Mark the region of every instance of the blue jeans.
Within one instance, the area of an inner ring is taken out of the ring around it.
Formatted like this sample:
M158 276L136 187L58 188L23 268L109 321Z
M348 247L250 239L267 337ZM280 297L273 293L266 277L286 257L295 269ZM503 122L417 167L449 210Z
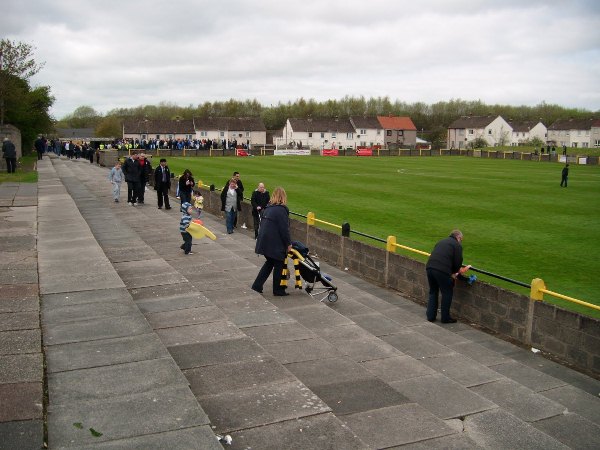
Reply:
M441 319L443 322L450 319L450 311L453 295L454 281L451 275L434 269L427 269L426 272L429 285L429 296L426 315L428 320L432 321L436 319L438 306L438 292L441 291Z
M231 210L226 212L226 225L227 231L229 234L233 233L235 219L237 216L237 212L236 210L232 208Z

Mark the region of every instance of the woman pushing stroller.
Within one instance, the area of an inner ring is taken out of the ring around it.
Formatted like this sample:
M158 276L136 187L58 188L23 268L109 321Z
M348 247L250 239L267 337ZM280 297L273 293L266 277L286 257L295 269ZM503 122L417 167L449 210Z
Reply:
M281 285L282 272L287 254L292 249L289 225L289 211L287 207L287 196L285 191L281 186L274 189L269 202L263 213L256 243L255 252L264 256L266 260L260 270L251 288L255 291L262 294L264 285L272 271L273 273L273 296L285 296L289 295L285 290L286 286Z

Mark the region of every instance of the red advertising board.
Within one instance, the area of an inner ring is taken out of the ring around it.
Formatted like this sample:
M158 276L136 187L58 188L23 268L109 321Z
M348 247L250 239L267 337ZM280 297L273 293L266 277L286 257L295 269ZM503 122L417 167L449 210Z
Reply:
M338 150L336 149L323 149L322 152L322 156L338 156Z

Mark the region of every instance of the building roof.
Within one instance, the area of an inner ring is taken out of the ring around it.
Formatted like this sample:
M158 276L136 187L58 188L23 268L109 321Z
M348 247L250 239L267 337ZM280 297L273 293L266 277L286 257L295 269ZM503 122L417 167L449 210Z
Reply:
M540 121L508 121L509 125L510 125L514 132L529 132L529 131L540 123L544 124Z
M335 119L331 118L303 119L290 118L289 121L293 131L296 132L328 132L351 133L356 132L349 119Z
M266 128L261 118L257 117L197 117L193 118L195 130L202 131L216 130L221 131L266 131Z
M416 131L416 128L410 117L388 116L376 116L383 129L398 130L412 130Z
M95 133L94 128L57 128L56 132L60 140L61 139L72 139L93 138L96 136Z
M134 119L128 119L124 121L123 126L124 134L193 134L195 133L193 121L189 119L176 120L162 119L148 119L144 120Z
M462 116L450 124L447 128L456 129L483 129L496 119L499 116Z
M592 119L559 119L554 122L547 130L591 130L592 126L597 126L598 119L590 118Z
M382 126L377 118L373 116L351 116L350 119L351 123L354 125L355 129L382 129Z

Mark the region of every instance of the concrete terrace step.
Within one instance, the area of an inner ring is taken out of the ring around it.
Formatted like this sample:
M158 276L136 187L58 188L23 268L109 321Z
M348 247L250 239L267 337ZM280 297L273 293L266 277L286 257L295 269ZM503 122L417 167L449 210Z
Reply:
M106 170L85 162L54 159L40 163L40 176L39 250L43 335L48 367L48 430L50 447L209 448L198 443L219 446L212 432L232 434L234 448L598 448L600 444L600 382L460 323L442 326L425 321L424 308L395 293L366 283L345 271L322 264L339 287L340 300L333 304L318 303L299 290L284 298L258 294L248 289L263 261L254 254L252 234L241 231L227 236L223 220L206 214L203 222L218 235L218 241L194 241L194 255L184 256L180 250L178 202L171 211L157 210L154 191L147 192L146 205L135 208L112 202ZM101 437L92 437L89 427L104 433ZM83 431L71 425L80 421Z

